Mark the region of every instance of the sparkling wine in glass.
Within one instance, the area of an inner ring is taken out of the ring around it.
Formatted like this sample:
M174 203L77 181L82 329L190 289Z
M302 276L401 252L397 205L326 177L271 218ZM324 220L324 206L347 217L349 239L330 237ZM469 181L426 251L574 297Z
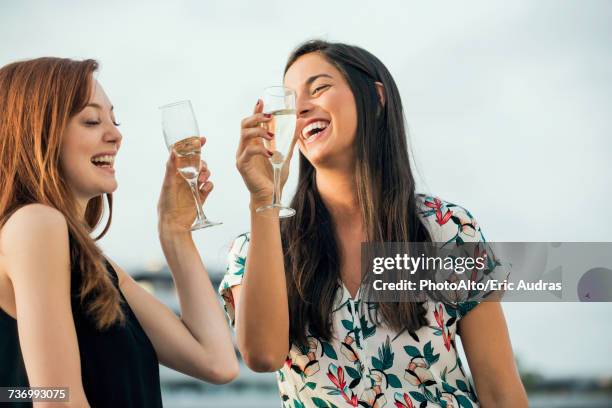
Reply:
M295 210L289 207L282 205L281 198L282 189L281 184L281 172L288 159L295 134L296 120L296 93L291 89L279 86L265 88L262 98L263 102L264 112L270 114L272 119L268 122L262 124L268 131L274 134L273 140L264 139L264 146L273 153L269 160L273 169L273 192L272 203L264 207L257 208L256 212L266 212L267 214L274 215L278 214L279 218L291 217L295 214Z
M221 224L221 223L208 220L204 214L199 194L198 183L198 179L201 163L200 158L201 152L201 148L198 125L193 110L191 102L187 100L169 104L160 107L162 118L162 126L165 142L168 149L173 151L176 157L175 163L180 174L185 179L189 186L195 201L197 215L195 220L191 227L192 231L199 229Z

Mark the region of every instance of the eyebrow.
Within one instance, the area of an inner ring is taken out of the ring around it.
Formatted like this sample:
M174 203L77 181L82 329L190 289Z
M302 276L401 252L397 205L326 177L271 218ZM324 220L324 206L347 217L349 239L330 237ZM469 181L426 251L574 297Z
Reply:
M317 79L321 77L326 77L332 79L334 78L331 75L327 74L318 74L310 77L305 81L306 85L310 85Z
M93 107L101 110L103 109L102 106L96 103L89 103L85 106L88 107ZM114 106L112 105L111 104L110 110L112 111L114 110Z

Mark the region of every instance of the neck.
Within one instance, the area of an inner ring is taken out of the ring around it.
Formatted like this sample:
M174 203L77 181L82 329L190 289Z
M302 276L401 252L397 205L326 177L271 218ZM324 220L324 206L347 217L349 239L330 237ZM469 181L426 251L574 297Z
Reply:
M81 198L77 198L76 203L77 214L80 220L84 222L85 220L85 215L87 204L89 200Z
M318 191L333 220L336 225L346 222L361 223L361 213L358 201L357 192L357 184L355 178L354 166L347 166L343 168L316 168L316 182Z

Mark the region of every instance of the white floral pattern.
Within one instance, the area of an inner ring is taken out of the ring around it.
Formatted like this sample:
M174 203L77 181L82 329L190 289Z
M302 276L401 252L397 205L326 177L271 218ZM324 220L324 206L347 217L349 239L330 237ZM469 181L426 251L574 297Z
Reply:
M284 367L276 372L283 408L321 407L388 407L407 408L420 407L467 408L479 406L476 394L464 371L454 341L459 320L475 306L478 302L467 302L452 305L430 300L426 303L428 324L415 332L394 332L383 325L377 326L372 323L367 309L376 309L376 303L362 302L358 292L354 300L342 283L336 297L333 320L333 339L328 342L310 335L307 347L292 345ZM435 242L486 242L481 230L468 210L432 196L420 196L420 213ZM219 289L225 303L226 312L233 325L234 306L230 288L241 283L245 268L249 237L247 232L236 239L228 256L228 268Z

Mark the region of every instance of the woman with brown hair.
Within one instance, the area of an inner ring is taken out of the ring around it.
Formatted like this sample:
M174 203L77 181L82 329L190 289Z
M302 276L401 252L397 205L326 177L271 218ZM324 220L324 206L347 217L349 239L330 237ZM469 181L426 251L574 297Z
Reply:
M117 187L113 165L122 140L110 101L93 75L97 68L95 60L76 61L56 58L41 58L7 65L0 69L0 275L0 386L68 387L70 406L119 407L161 406L158 362L176 370L209 382L224 383L234 378L238 370L229 330L209 279L191 238L189 227L195 216L191 194L170 156L158 204L160 242L176 284L181 306L180 318L143 289L128 275L101 252L95 242L109 230L112 213L112 193ZM203 165L199 178L203 201L212 189L209 170ZM90 235L103 218L104 196L108 204L108 218L101 234L93 239Z

